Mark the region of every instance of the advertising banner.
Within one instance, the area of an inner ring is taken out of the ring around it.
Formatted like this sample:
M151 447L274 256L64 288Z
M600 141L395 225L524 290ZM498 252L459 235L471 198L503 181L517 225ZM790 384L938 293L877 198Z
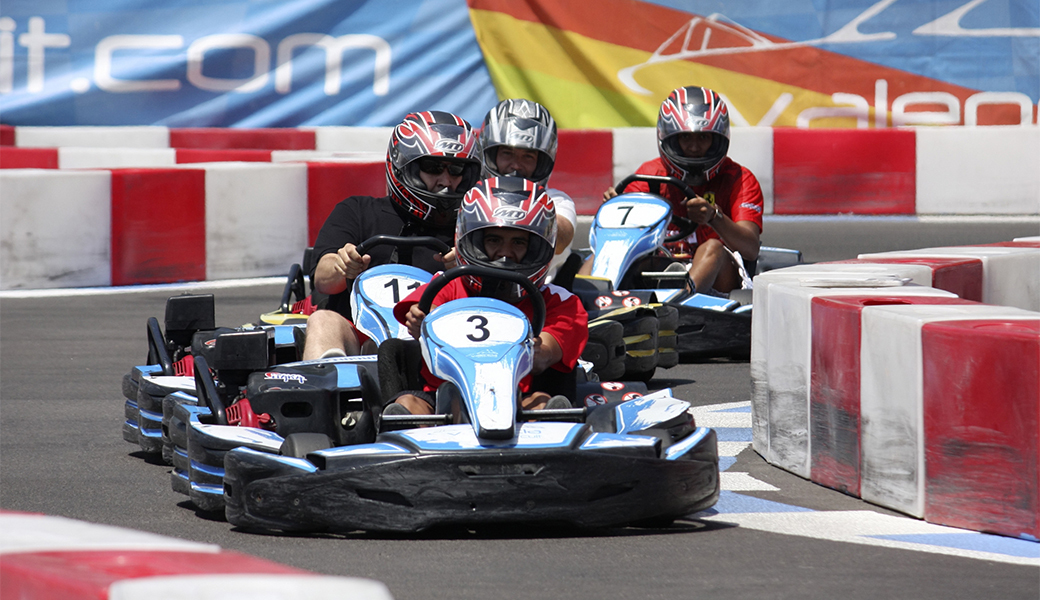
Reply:
M164 125L172 127L289 127L315 125L385 126L397 124L409 111L434 109L451 111L477 123L497 100L472 29L464 0L295 0L291 1L241 0L6 0L0 6L0 120L9 125Z
M1035 123L1035 105L1040 95L1040 4L1033 0L826 0L777 3L770 0L724 3L713 0L599 0L595 2L562 2L558 0L468 0L475 31L499 96L525 96L546 104L562 127L653 126L661 100L675 87L697 85L713 88L728 98L735 125L818 127L887 127L903 125L974 125Z

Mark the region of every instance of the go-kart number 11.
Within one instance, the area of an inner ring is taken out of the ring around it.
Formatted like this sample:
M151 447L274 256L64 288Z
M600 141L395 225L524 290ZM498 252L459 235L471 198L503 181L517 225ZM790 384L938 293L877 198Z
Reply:
M378 275L365 280L362 285L364 294L374 302L382 306L393 306L405 297L412 291L420 287L422 282L405 276L395 275Z
M434 334L448 345L459 348L503 344L512 344L523 340L527 327L523 320L510 315L494 312L460 311L436 319L431 325Z
M597 221L601 227L610 228L640 228L652 226L663 218L667 212L667 207L651 204L639 204L618 203L604 205L597 216Z

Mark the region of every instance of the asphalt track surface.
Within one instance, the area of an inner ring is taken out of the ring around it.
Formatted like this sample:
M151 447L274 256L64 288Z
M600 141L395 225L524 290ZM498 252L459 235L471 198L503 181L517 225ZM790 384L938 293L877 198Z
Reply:
M150 291L35 297L0 297L0 508L32 511L133 528L208 543L326 574L367 577L385 582L396 599L627 598L973 599L1040 598L1040 544L959 531L916 530L927 525L808 482L768 465L746 445L750 390L748 363L722 360L682 365L659 373L653 384L673 387L675 395L691 401L719 432L732 456L724 458L723 498L715 510L693 516L666 529L620 529L593 533L546 527L435 530L417 536L331 535L290 537L251 534L196 514L184 497L170 491L169 467L149 460L120 436L123 413L120 377L145 359L145 319L162 315L166 298L182 291L168 288ZM802 249L808 262L852 258L859 252L994 242L1040 233L1038 220L990 219L777 219L767 221L763 243ZM218 324L243 324L276 307L280 284L216 287Z

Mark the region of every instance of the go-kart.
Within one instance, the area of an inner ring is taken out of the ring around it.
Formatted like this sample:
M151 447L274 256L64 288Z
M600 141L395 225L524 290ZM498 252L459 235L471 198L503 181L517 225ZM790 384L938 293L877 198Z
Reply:
M198 355L206 357L208 366L242 380L242 366L235 363L234 352L222 348L218 350L219 338L225 334L263 331L267 345L266 360L261 351L255 349L250 368L258 369L300 360L307 318L317 307L303 274L311 258L306 251L303 266L296 264L292 265L277 309L261 315L257 323L234 328L215 326L214 296L188 294L169 298L166 305L165 335L156 318L149 318L147 326L148 354L146 364L135 367L123 378L124 411L123 436L126 441L138 444L146 454L162 454L167 465L172 463L174 446L168 434L163 433L171 418L169 404L164 410L163 399L176 391L193 396L196 391L195 366ZM388 338L404 335L392 317L392 308L401 295L429 280L429 273L408 265L387 264L367 270L355 282L350 299L357 327L377 344ZM434 237L400 237L379 235L365 241L357 247L362 254L379 245L393 245L398 248L422 246L445 252L450 248Z
M751 290L736 290L727 298L701 293L684 292L689 256L675 255L668 245L683 240L696 229L696 223L673 214L670 203L654 193L625 191L632 182L641 181L656 185L674 185L689 197L696 194L687 184L676 178L635 174L624 178L616 187L619 195L601 204L590 230L590 245L594 254L591 277L576 276L572 287L590 312L590 327L601 321L621 321L625 328L627 362L642 361L634 370L648 379L656 366L671 367L681 358L694 359L725 356L746 358L750 353ZM745 261L745 268L751 276L769 269L801 263L800 251L763 246L757 261ZM652 330L650 318L657 316L658 320L658 360L655 365L647 331ZM636 333L647 335L640 353L633 357L627 342ZM631 331L637 321L641 329ZM650 314L648 309L656 309L656 314Z
M408 362L404 342L382 344L377 364L337 365L335 379L350 379L351 390L326 399L340 404L315 421L331 417L331 424L320 432L279 433L258 428L224 426L228 411L219 394L204 380L198 406L180 404L192 461L216 475L212 459L222 454L222 477L205 484L212 491L222 488L226 517L231 524L249 529L285 531L349 530L418 531L442 523L484 523L530 521L563 521L586 527L602 527L642 521L663 522L713 506L720 494L715 432L694 426L688 403L671 397L668 389L650 396L631 391L616 400L577 392L571 403L578 408L536 411L519 409L517 384L531 369L533 354L531 339L540 330L545 312L540 293L523 277L467 266L450 270L429 285L418 306L429 314L422 324L421 353L433 374L447 381L437 390L435 414L423 416L382 416L392 377L378 377ZM536 304L533 324L514 306L490 298L465 298L429 310L435 295L452 278L469 275L500 278L522 284ZM271 373L250 375L274 382L264 393L287 396L312 391L309 379L301 381ZM277 368L318 368L322 365L300 363ZM588 382L614 392L617 386ZM216 450L204 457L203 445Z

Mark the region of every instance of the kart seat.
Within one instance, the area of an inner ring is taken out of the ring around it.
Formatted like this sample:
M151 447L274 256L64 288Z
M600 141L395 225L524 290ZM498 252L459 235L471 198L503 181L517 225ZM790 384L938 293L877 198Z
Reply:
M382 403L384 404L400 392L408 390L419 390L423 388L424 382L420 374L422 362L421 348L417 340L388 339L380 344L377 351L377 367Z

